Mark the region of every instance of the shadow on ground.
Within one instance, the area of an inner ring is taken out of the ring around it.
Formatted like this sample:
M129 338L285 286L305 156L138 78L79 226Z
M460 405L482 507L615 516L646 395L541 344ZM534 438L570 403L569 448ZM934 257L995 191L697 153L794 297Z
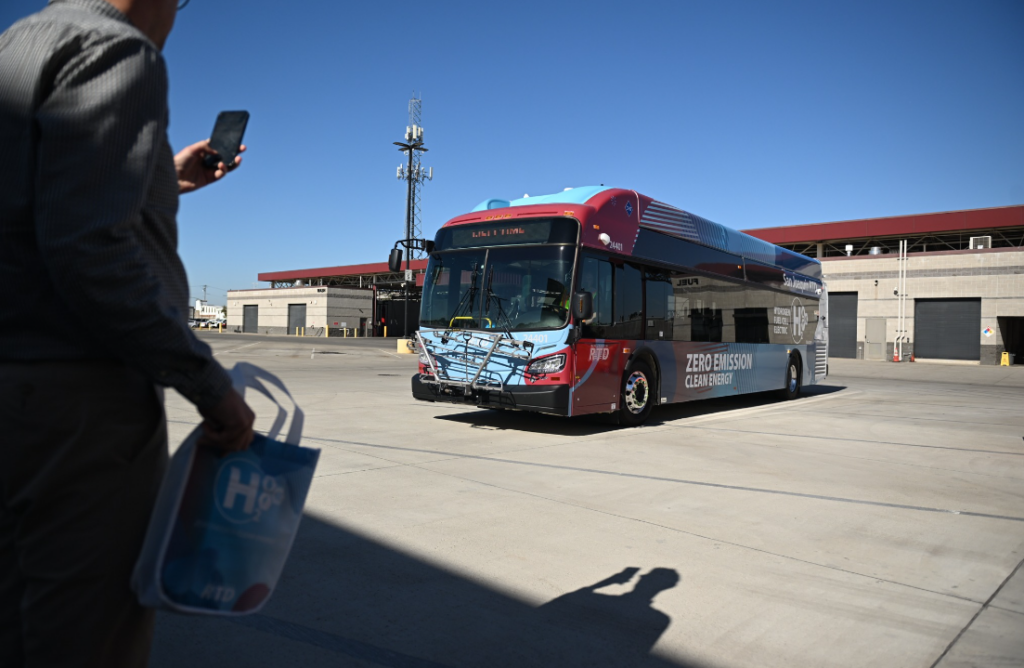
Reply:
M435 416L435 419L467 424L474 428L493 430L509 430L575 436L589 436L624 427L609 415L591 415L572 418L510 410L492 409L479 410ZM752 408L785 402L779 399L776 392L763 392L753 394L688 402L656 407L645 426L657 426L689 418L746 408ZM802 388L801 398L792 403L798 407L801 400L826 395L845 390L847 386L819 384Z
M445 666L523 667L528 666L660 667L693 665L676 663L649 654L672 620L657 608L656 595L677 585L680 577L675 569L629 567L598 582L585 584L538 607L309 515L303 521L288 564L273 598L260 614L229 619L188 617L160 614L150 666L157 668L184 666L199 668L230 665L381 666L392 668L423 668ZM600 592L602 588L634 582L631 590L619 595Z

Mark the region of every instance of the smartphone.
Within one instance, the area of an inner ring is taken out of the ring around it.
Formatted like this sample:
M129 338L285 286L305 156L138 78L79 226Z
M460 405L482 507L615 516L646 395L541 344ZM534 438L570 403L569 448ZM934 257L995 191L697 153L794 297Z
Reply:
M216 155L207 154L204 158L204 167L215 169L220 161L230 168L238 155L249 117L249 113L245 111L222 111L217 118L213 132L210 138L210 145Z

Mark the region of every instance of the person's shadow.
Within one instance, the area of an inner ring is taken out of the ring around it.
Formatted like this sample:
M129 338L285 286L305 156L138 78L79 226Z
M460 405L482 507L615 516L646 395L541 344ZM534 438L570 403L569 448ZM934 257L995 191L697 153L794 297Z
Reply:
M598 590L612 585L629 583L640 569L635 567L630 567L597 583L563 595L538 608L538 613L547 620L563 626L578 626L587 630L590 634L608 638L611 643L625 650L648 653L670 622L670 617L652 607L654 597L660 592L674 587L679 582L679 575L674 569L656 568L641 576L631 591L618 595L598 593Z
M487 624L484 631L487 640L479 645L484 649L453 663L458 665L519 666L586 666L590 668L657 667L682 664L662 661L649 653L670 623L670 617L652 606L653 600L658 593L676 586L680 578L675 569L655 568L639 578L632 590L621 594L599 594L598 590L614 585L627 585L641 569L630 567L601 581L560 596L538 607L517 615L515 624L496 626Z
M559 642L545 643L544 660L549 663L553 658L552 651L555 647L564 648L570 654L562 665L592 665L629 666L644 662L657 641L670 624L671 617L653 607L654 598L661 592L675 587L680 578L676 570L667 568L655 568L640 577L630 591L620 594L599 593L599 590L610 586L628 584L641 569L630 567L601 581L558 597L536 609L538 621L561 637ZM581 650L584 646L590 659L581 663ZM586 641L572 642L573 637Z

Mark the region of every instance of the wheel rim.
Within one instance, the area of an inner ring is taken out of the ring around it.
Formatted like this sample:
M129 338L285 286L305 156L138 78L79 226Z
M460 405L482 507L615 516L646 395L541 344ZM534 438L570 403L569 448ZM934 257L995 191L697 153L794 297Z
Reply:
M626 382L625 389L625 404L628 410L633 414L639 414L643 412L647 405L649 400L649 391L648 382L645 375L639 371L634 371L629 377Z
M790 363L789 368L789 373L788 388L790 392L795 392L797 388L798 381L798 377L797 368L795 363Z

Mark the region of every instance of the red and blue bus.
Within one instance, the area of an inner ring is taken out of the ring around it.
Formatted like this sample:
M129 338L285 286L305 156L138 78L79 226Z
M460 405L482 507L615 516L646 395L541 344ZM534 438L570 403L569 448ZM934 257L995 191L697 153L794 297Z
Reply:
M786 398L797 398L802 387L824 380L828 368L827 295L820 262L736 231L630 190L597 186L569 189L558 194L509 200L491 199L446 223L436 235L424 281L419 328L415 335L420 358L419 371L411 381L415 399L572 416L615 413L624 424L643 424L655 405L756 392L777 391Z

